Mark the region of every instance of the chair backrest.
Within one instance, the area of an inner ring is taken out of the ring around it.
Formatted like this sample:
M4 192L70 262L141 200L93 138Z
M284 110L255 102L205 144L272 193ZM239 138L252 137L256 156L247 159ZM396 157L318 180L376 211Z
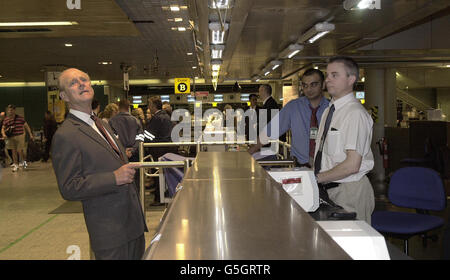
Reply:
M388 196L390 200L395 206L419 209L437 211L441 211L445 209L446 205L446 196L442 180L437 172L431 169L422 167L405 167L398 170L392 175L389 186Z

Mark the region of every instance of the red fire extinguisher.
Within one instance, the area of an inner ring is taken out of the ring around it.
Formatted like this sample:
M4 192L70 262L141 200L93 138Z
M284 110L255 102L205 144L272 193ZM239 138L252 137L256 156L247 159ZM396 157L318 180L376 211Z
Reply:
M382 137L377 143L379 147L380 155L382 156L383 160L383 166L386 170L388 167L388 146L387 141L385 137Z

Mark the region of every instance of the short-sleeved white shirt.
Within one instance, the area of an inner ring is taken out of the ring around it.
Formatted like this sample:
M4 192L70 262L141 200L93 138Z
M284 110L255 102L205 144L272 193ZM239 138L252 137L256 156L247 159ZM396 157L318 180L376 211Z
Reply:
M321 139L323 133L324 127L330 106L334 104L335 110L331 122L329 130L324 143L322 157L321 168L320 172L328 171L346 159L346 150L355 150L358 154L362 156L362 162L358 173L349 176L343 179L335 181L341 183L358 181L374 167L374 160L371 148L373 121L369 114L352 92L336 100L333 99L329 104L329 106L323 113L319 128L317 139ZM316 145L315 155L318 151L320 145Z

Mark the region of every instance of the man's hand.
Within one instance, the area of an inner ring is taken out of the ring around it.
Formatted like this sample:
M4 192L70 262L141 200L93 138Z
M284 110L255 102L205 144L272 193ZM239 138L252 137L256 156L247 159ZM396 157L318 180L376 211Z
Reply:
M113 172L115 176L116 184L117 185L131 184L134 180L135 168L140 168L140 164L133 163L129 163L122 166L118 169Z
M126 154L128 158L131 158L131 156L132 158L133 148L126 148Z

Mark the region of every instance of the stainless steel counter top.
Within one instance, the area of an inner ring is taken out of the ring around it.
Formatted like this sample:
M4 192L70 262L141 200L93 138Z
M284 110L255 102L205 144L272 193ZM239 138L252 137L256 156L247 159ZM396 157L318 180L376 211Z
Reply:
M178 192L166 212L158 230L158 239L147 249L144 259L346 259L350 258L312 218L299 206L290 197L247 152L208 152L199 154L182 181L183 188Z

